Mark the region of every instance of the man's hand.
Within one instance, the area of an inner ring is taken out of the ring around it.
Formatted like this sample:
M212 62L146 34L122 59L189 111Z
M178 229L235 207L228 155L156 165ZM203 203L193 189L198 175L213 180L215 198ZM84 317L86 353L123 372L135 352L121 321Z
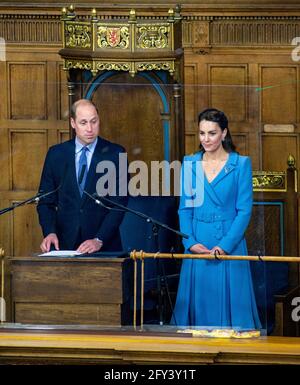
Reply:
M54 233L50 233L44 238L40 246L41 249L43 253L48 252L49 252L52 244L53 244L56 250L59 250L59 242L56 234Z
M190 251L193 253L198 254L210 254L210 250L206 248L207 247L199 243L197 244L196 244L190 247Z
M77 251L81 253L93 253L98 251L102 248L103 244L104 243L100 240L96 238L88 240L87 240L82 243L78 248Z

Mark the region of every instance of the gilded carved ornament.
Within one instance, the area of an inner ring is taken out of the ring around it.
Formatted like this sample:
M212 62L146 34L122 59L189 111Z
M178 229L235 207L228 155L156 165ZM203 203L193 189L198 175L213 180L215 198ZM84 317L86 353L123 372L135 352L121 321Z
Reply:
M253 180L252 178L253 186L253 191L285 191L287 190L286 181L286 173L284 172L272 172L260 171L256 171L254 172L253 173Z
M74 7L69 7L67 11L65 7L62 12L63 36L63 48L60 52L65 62L64 68L68 70L72 68L79 69L90 69L94 75L99 71L106 70L128 71L133 76L137 71L166 70L173 76L177 67L175 66L177 58L182 54L175 45L174 38L175 34L174 30L175 26L181 30L179 8L169 10L168 16L150 19L137 18L135 10L131 10L127 19L110 18L106 20L98 18L96 9L92 10L90 17L78 18L74 11Z

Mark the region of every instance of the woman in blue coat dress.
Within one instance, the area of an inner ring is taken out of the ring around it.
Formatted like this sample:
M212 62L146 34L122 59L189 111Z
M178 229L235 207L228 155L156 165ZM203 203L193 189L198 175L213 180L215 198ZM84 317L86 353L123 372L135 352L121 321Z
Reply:
M238 154L235 150L228 127L228 121L224 113L215 109L207 109L199 114L199 128L200 152L184 158L182 178L182 186L190 185L190 191L195 184L194 179L199 178L201 191L197 191L202 197L202 201L196 198L197 204L191 205L184 187L181 197L179 210L180 228L182 232L188 234L189 238L183 241L186 253L232 255L247 255L247 248L244 234L249 223L252 209L252 171L250 158ZM235 261L184 259L182 263L180 278L176 302L171 323L180 326L194 326L233 327L245 329L261 328L256 305L251 276L249 261ZM191 172L185 172L186 168L189 163Z

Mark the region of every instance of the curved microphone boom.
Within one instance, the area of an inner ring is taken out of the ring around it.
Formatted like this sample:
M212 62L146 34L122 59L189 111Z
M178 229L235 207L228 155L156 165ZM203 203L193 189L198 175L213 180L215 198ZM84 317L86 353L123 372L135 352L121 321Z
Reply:
M170 231L184 238L188 239L190 237L189 236L179 231L174 229L163 223L143 213L136 210L134 210L130 208L105 197L101 196L99 196L96 192L92 195L83 190L83 192L87 195L97 203L110 210L113 210L124 211L132 213L144 219L148 222L150 222L154 225L157 225ZM116 206L116 208L111 207L107 207L101 200L110 204Z
M109 210L122 211L127 211L127 207L121 205L119 205L123 207L121 208L115 208L107 206L102 202L98 199L97 200L98 195L96 194L90 195L87 191L83 190L83 193L87 195L90 199L94 200L94 202L98 205L100 205L105 208ZM110 202L113 203L114 205L114 202Z
M60 182L59 186L52 190L44 193L43 191L39 191L36 195L23 201L14 204L8 207L1 210L0 211L0 215L15 209L16 208L22 206L26 204L37 203L42 199L48 196L57 192L62 186L63 185L67 170L68 166L69 165L66 165L64 171L61 183Z

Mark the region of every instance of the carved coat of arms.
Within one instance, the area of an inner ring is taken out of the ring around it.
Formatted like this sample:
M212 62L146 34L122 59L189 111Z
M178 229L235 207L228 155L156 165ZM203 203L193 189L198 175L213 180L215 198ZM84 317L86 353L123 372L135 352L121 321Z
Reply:
M112 47L117 47L120 42L120 30L119 28L115 28L111 27L113 28L107 28L107 32L106 36L108 44Z

